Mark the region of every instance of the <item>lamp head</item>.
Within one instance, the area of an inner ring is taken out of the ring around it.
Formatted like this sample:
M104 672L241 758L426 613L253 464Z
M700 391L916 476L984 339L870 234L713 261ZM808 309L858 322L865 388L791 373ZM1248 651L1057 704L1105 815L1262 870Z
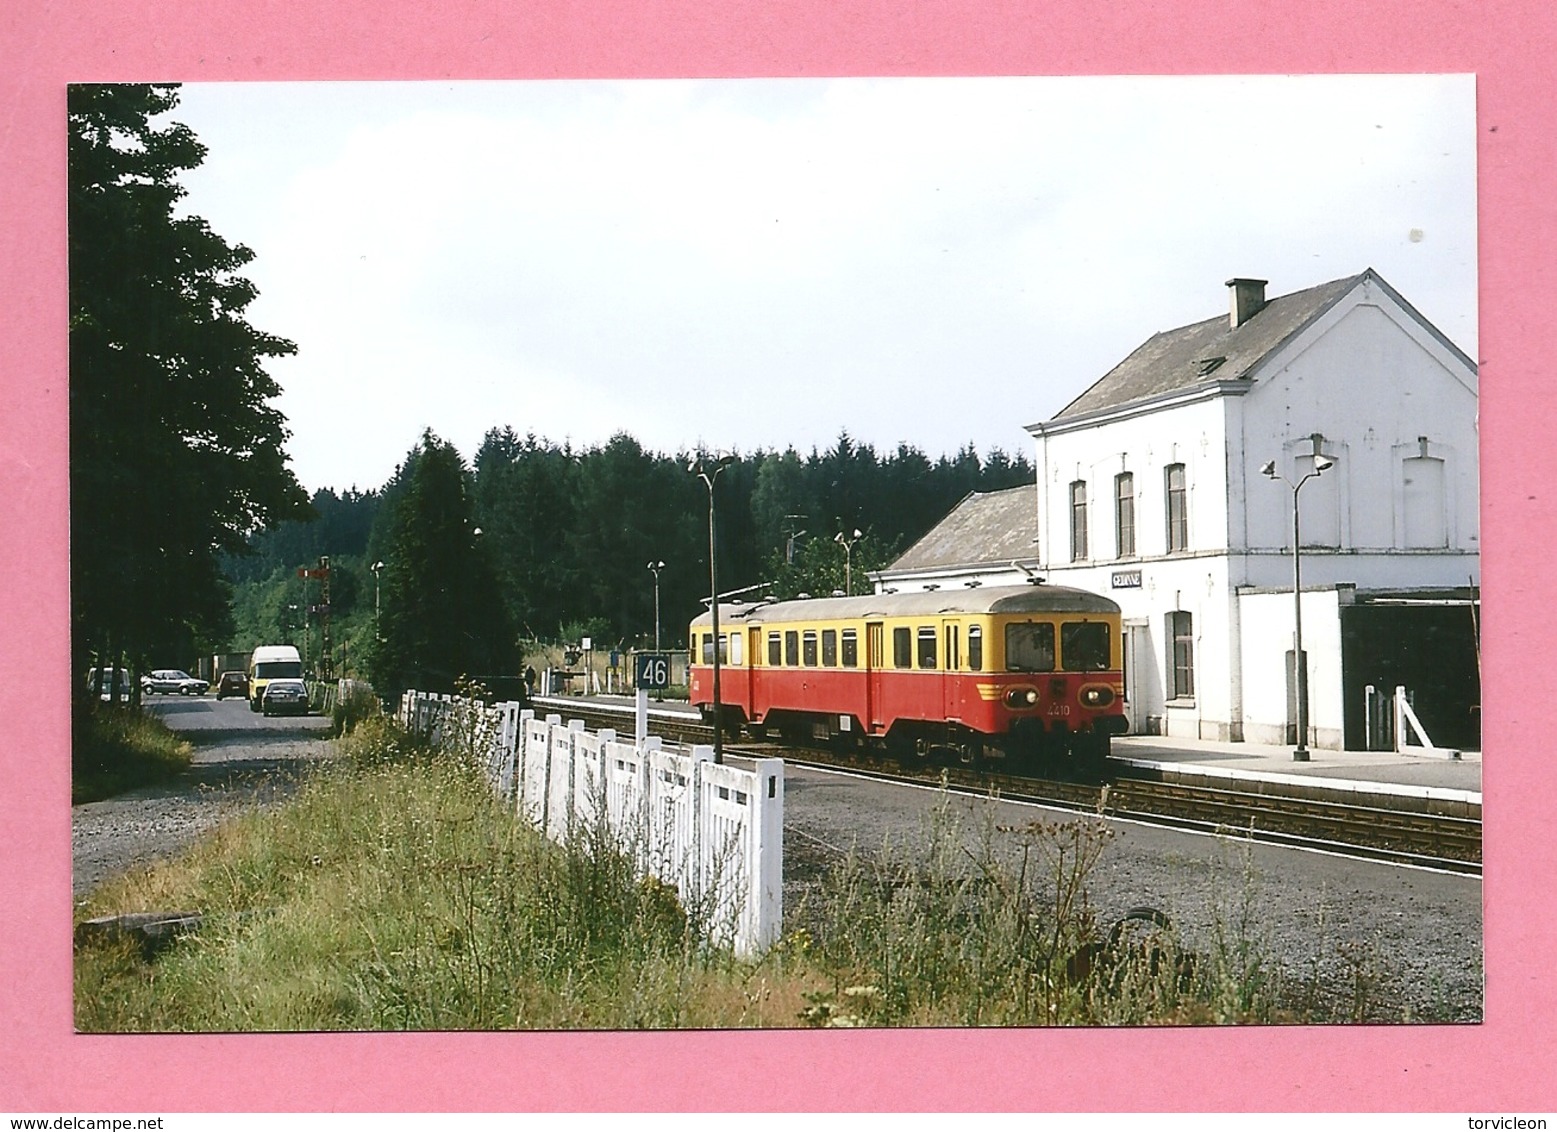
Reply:
M1267 461L1260 469L1260 474L1272 478L1276 478L1276 465L1274 461Z
M1321 473L1331 468L1335 465L1335 460L1331 458L1323 456L1316 456L1314 463L1314 470L1316 474Z

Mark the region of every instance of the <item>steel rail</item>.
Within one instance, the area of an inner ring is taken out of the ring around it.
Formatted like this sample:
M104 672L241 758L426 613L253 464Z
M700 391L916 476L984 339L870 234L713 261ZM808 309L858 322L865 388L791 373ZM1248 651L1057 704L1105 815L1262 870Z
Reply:
M1367 806L1351 802L1273 792L1267 783L1259 791L1151 780L1121 766L1114 782L1103 784L1024 777L959 765L907 764L867 749L844 752L793 747L772 743L727 745L728 755L751 757L781 756L794 765L844 771L872 779L938 786L960 793L992 796L1147 824L1234 836L1278 845L1315 849L1387 863L1405 864L1473 875L1481 874L1481 823L1479 818L1431 812L1422 809ZM559 713L597 727L615 727L631 718L631 708L538 702L538 708L555 707ZM650 719L651 732L678 743L708 743L713 729L690 717L683 723L660 715Z

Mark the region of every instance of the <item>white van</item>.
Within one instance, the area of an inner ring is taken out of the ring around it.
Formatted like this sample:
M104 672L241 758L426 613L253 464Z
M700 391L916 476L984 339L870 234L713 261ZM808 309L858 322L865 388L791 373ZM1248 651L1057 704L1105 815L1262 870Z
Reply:
M112 687L115 669L105 667L100 670L95 668L89 671L87 677L87 685L89 689L96 689L100 700L108 702L113 694ZM119 703L128 703L131 698L131 688L129 671L120 667L117 671Z
M249 684L248 690L250 711L259 712L265 686L271 679L303 679L303 665L298 650L291 645L282 646L260 646L253 650L248 668Z

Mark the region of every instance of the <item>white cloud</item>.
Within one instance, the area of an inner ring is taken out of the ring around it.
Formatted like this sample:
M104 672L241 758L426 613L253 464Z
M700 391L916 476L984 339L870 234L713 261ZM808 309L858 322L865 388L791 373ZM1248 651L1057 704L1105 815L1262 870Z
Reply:
M1229 275L1260 274L1277 294L1374 266L1466 350L1475 350L1474 126L1470 78L910 80L352 85L186 87L181 115L212 149L208 167L190 178L190 208L257 252L255 324L298 341L300 356L277 365L299 476L310 486L377 486L427 425L471 451L484 429L504 424L589 445L624 427L650 447L827 445L841 430L888 448L903 439L936 454L966 442L1024 449L1022 425L1054 412L1151 332L1217 313Z

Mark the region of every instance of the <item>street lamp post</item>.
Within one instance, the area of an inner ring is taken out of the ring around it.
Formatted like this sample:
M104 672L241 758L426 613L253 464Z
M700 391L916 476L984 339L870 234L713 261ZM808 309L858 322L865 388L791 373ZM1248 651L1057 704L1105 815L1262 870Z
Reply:
M1292 488L1293 576L1294 606L1294 675L1296 710L1296 744L1293 754L1293 761L1310 761L1310 755L1307 746L1308 714L1308 690L1306 657L1303 649L1301 609L1301 536L1299 494L1304 484L1334 466L1334 459L1320 455L1315 451L1313 469L1304 475L1295 483L1278 474L1274 460L1266 463L1260 470L1262 474L1274 480L1279 479Z
M852 548L862 535L860 529L853 529L852 537L846 537L843 532L836 533L834 541L843 546L846 557L846 581L845 592L846 596L852 596Z
M660 572L665 566L664 561L653 561L647 564L646 568L652 572L654 579L653 593L654 599L654 649L657 654L661 648L660 617L660 598L659 594Z
M720 676L721 666L720 653L719 596L716 559L716 515L714 486L719 474L734 461L734 456L726 455L709 462L699 455L688 464L688 471L703 481L707 487L709 498L709 532L710 604L712 637L712 703L714 763L723 763L722 736L722 711L720 693Z
M375 577L375 619L374 623L375 633L375 639L381 641L382 637L380 629L380 575L385 563L380 560L374 562L370 568Z

